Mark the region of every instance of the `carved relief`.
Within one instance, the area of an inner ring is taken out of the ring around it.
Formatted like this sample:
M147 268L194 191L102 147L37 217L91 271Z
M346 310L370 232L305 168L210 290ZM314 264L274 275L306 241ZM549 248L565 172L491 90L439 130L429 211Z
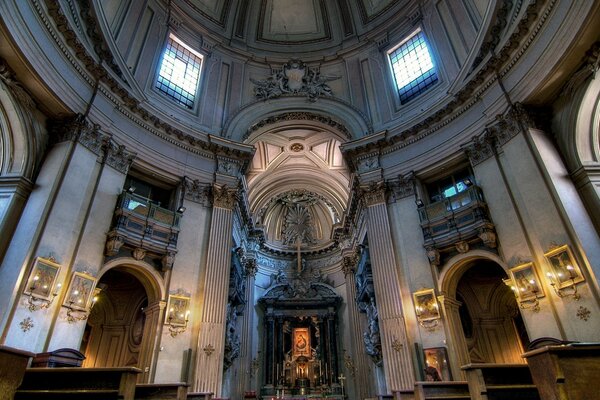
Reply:
M474 167L484 161L494 156L495 152L494 147L487 130L482 136L474 138L469 145L465 147L465 150L472 166Z
M161 258L162 270L164 271L171 270L173 266L175 258L176 253L174 252L168 252Z
M185 199L193 202L198 203L206 207L210 205L210 200L209 196L210 190L210 184L202 183L198 180L193 180L185 176L184 181L184 189L185 193L184 197Z
M305 94L310 102L314 102L321 96L333 96L332 90L326 82L338 79L341 77L321 75L319 67L309 67L300 60L291 60L283 66L282 70L272 70L272 75L264 80L249 79L255 85L254 90L255 97L261 100L265 100L279 97L285 94Z
M127 174L128 170L136 156L136 153L128 151L124 145L118 145L111 142L107 149L106 163L118 171L124 174Z
M426 253L429 261L431 265L438 266L439 266L440 262L440 254L438 250L434 247L429 245L426 249Z
M33 110L36 108L36 104L32 98L22 85L16 78L14 71L8 66L3 58L0 58L0 79L8 88L12 94L15 99L25 108L29 110Z
M386 202L386 186L384 182L373 182L367 185L361 186L361 192L362 198L365 203L367 207L376 205L381 204Z
M407 197L414 196L415 192L415 178L412 176L402 177L404 176L400 176L395 180L389 181L388 186L390 189L392 195L390 200L396 201Z
M381 339L378 321L378 312L374 300L373 299L366 305L365 309L367 316L367 328L365 332L363 332L363 340L366 352L371 358L375 365L380 366L382 365L382 350Z
M334 120L331 117L319 115L308 112L288 112L272 116L271 116L262 120L251 126L243 136L243 140L247 139L253 132L265 126L284 121L289 121L306 120L319 122L334 128L344 134L346 138L350 139L352 136L346 126L341 123Z
M223 174L231 176L238 176L240 169L240 162L237 160L217 155L217 172Z
M146 255L146 250L138 247L132 251L132 255L134 259L138 260L142 260Z
M497 243L496 239L497 239L496 233L495 233L493 224L488 224L487 226L480 228L478 236L488 248L495 248L497 247Z
M357 265L359 260L359 256L356 252L354 255L348 256L343 257L342 262L342 269L346 277L349 274L354 274L356 271Z
M380 168L379 158L379 154L378 153L374 154L371 154L367 156L357 159L357 172L362 173L374 170Z
M114 256L117 254L124 243L124 239L122 236L116 235L109 235L105 247L105 255L111 257L109 256Z
M232 210L234 207L238 199L238 190L230 188L226 185L213 185L213 191L212 189L213 199L213 206Z

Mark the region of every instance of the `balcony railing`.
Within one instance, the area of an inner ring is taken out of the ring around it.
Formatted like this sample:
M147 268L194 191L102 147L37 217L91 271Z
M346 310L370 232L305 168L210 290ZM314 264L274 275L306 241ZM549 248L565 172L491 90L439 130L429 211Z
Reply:
M112 228L108 235L107 248L107 255L115 255L123 244L150 252L157 256L163 256L169 254L174 255L177 249L180 221L183 214L163 208L149 200L132 193L123 192L119 197L114 216Z
M473 185L466 190L443 200L420 207L418 210L426 246L433 246L441 250L445 247L451 246L459 242L476 238L480 234L482 229L489 229L493 228L488 216L487 205L484 201L481 189Z

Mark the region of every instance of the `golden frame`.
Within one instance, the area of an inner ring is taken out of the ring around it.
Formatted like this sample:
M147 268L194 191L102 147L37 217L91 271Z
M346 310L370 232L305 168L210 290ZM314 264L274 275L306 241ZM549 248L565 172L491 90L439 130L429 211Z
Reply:
M56 263L54 259L49 259L41 257L37 257L35 260L34 265L30 273L24 293L25 294L42 300L50 301L55 295L58 289L54 290L61 266L60 264Z
M293 357L304 356L310 357L311 353L311 339L310 335L309 328L294 328L293 333Z
M561 289L572 286L585 280L578 266L568 245L564 244L547 252L544 255L548 261L550 267L549 278L557 285L557 289Z
M96 278L86 273L78 272L73 272L69 285L68 290L63 303L63 306L67 307L73 310L87 311L89 307L92 296L95 292L95 287L97 282Z
M186 296L177 295L169 294L168 302L165 314L165 323L173 327L178 326L186 326L189 318L190 308L190 297Z
M545 296L544 290L533 262L527 262L514 267L509 270L510 277L514 286L514 291L517 298L520 302L533 300Z
M423 289L413 293L413 297L416 314L418 321L422 322L427 321L437 320L441 318L440 313L439 306L435 294L434 289Z

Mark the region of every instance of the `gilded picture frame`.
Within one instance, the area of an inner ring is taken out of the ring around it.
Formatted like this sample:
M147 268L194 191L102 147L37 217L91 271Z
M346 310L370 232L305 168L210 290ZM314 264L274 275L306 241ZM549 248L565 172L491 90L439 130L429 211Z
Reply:
M440 318L440 312L438 303L433 289L423 289L413 293L413 297L417 318L420 321L428 321L435 320Z
M585 280L568 245L564 244L549 251L544 254L549 264L552 278L560 289L574 285Z
M168 302L165 315L165 323L174 326L186 326L189 313L190 305L190 297L186 296L170 294L168 298Z
M311 356L311 339L310 335L309 328L294 328L293 333L293 357L304 356Z
M545 296L544 290L533 262L527 262L514 267L509 270L510 277L514 286L515 293L519 301L526 301L531 300Z
M37 257L31 270L24 293L37 298L50 301L55 292L54 288L61 268L61 265L55 262L55 260L41 257Z
M97 282L96 278L86 273L80 272L73 272L69 285L67 293L64 300L63 305L72 309L84 311L88 310L90 303L95 292L95 287Z

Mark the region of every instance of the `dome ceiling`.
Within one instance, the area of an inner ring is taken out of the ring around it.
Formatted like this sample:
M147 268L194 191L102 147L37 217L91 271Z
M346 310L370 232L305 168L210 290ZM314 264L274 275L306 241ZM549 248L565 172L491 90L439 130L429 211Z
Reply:
M363 0L341 1L317 0L252 0L236 2L231 0L172 0L167 3L171 4L172 14L179 18L193 21L215 39L230 48L245 51L259 51L276 57L282 53L295 54L317 51L321 55L331 55L343 48L356 45L356 41L349 39L357 36L385 30L401 13L405 16L415 12L417 2L413 0Z
M262 226L265 232L267 246L276 252L296 252L299 244L302 251L319 251L331 246L335 227L344 211L344 206L347 202L349 186L349 174L341 153L339 147L343 140L338 133L324 130L318 126L292 124L294 125L274 127L254 137L252 143L257 149L247 176L250 206L253 215L258 226Z

